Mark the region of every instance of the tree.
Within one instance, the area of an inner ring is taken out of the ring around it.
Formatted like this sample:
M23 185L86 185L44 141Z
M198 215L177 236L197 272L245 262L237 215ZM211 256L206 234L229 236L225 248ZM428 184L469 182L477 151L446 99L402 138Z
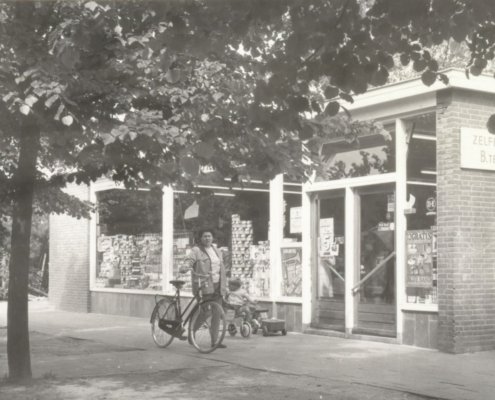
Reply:
M88 183L105 174L131 188L178 183L191 187L201 174L201 166L208 166L237 184L241 174L259 174L266 180L281 172L301 179L317 166L322 136L342 134L351 140L357 131L377 128L336 116L356 94L364 93L369 87L386 84L397 54L403 65L411 64L428 86L438 79L446 81L428 47L452 39L467 43L471 56L467 64L469 73L477 76L494 56L493 8L490 0L469 1L465 0L401 0L269 1L256 0L241 2L211 0L98 2L93 0L58 2L6 2L0 4L0 119L0 174L1 212L12 216L8 325L9 376L13 379L31 376L27 313L27 282L32 208L49 212L66 212L77 217L88 217L92 206L65 194L62 190L68 182Z

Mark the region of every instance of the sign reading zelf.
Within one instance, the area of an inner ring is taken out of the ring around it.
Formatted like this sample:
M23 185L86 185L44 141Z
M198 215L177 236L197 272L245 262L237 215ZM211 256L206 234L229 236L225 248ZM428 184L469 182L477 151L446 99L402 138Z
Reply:
M470 128L461 128L460 153L461 151L461 168L485 170L495 170L495 135L490 134L487 130Z

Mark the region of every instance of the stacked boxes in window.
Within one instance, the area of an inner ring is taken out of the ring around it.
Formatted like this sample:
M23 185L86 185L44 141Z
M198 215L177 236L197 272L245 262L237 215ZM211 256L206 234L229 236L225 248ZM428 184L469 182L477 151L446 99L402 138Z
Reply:
M250 262L250 248L253 243L253 232L252 221L241 221L239 214L232 214L232 261L231 276L234 278L239 278L243 283L244 288L248 291L250 291L249 284L253 275L253 267Z

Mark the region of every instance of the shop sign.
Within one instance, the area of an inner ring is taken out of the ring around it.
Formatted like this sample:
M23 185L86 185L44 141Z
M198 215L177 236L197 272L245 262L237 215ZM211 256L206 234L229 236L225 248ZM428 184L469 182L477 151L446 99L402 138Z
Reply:
M294 207L290 208L290 232L291 234L302 233L302 207Z
M433 235L431 230L411 230L407 232L407 255L406 278L406 286L409 287L432 288L433 284L432 278L433 260Z
M484 170L495 170L495 135L490 134L487 130L470 128L461 128L460 152L461 154L461 168Z

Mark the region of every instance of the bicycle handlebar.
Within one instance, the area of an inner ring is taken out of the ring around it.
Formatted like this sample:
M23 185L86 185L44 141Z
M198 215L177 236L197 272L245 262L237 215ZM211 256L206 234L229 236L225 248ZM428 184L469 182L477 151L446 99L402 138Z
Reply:
M203 274L197 273L192 270L191 269L191 274L196 276L198 277L202 277L207 278L211 275L209 274Z

